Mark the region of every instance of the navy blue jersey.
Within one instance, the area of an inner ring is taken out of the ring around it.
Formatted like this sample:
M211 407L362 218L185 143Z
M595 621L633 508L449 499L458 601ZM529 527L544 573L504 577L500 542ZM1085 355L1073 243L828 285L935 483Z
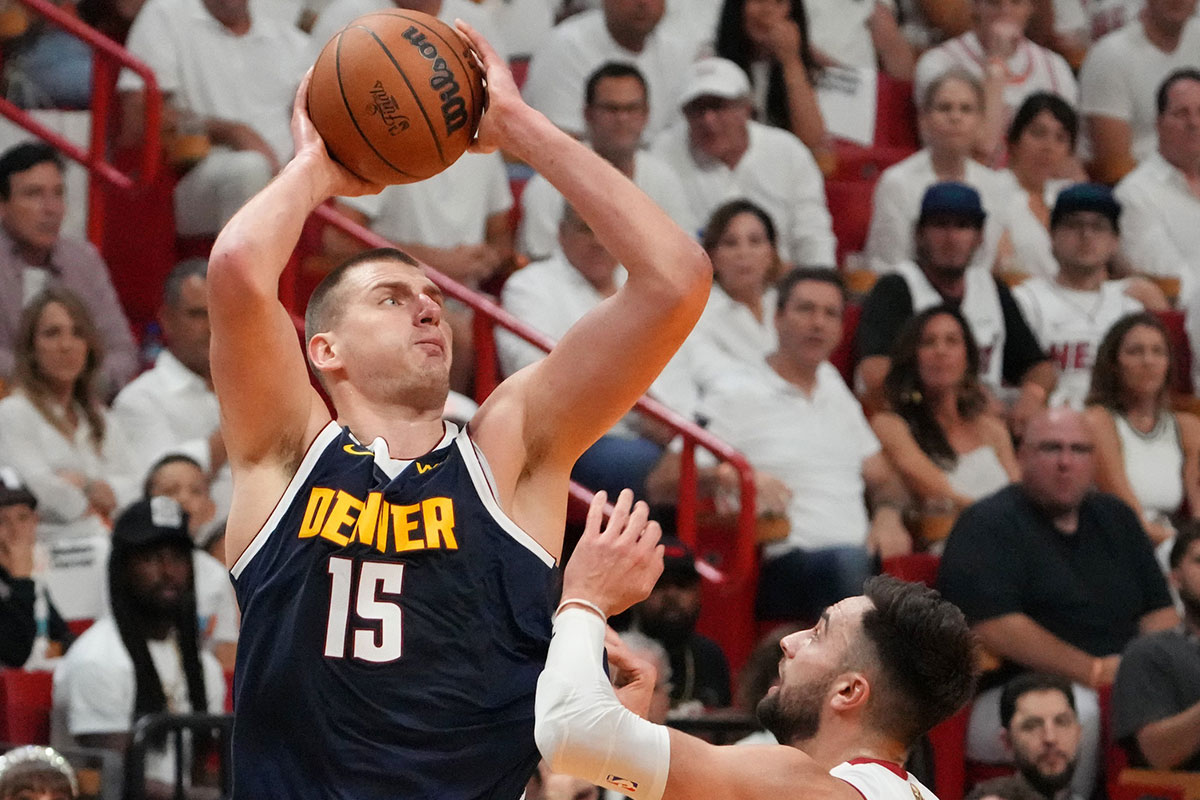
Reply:
M553 558L500 511L486 467L468 436L447 423L448 433L432 452L408 463L391 459L381 438L369 449L331 421L313 443L274 512L232 570L243 617L236 666L233 771L235 800L512 799L519 797L539 758L533 738L534 694L551 636L550 615L559 585Z

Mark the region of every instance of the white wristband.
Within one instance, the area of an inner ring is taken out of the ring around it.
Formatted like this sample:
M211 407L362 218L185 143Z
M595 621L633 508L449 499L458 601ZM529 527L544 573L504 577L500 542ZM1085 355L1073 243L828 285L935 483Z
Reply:
M587 609L570 605L558 611L545 669L539 679L535 707L535 736L540 750L552 770L574 775L606 788L612 788L636 800L659 800L665 788L670 759L669 736L667 729L636 716L621 705L601 666L606 627L603 619Z

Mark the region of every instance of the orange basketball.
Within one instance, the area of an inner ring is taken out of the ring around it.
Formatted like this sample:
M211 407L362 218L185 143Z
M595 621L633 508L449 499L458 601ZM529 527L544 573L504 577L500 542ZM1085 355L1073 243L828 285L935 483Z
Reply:
M427 14L400 8L369 13L352 21L326 44L316 62L308 94L309 114L332 157L363 179L385 184L410 183L433 176L457 161L474 137L484 105L483 75L472 51L450 26Z

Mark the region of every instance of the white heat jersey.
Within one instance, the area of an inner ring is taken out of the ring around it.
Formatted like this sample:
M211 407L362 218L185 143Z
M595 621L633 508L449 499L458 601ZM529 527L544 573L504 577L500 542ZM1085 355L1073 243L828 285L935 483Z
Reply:
M1091 292L1068 289L1045 277L1036 277L1026 281L1013 289L1013 294L1029 326L1051 361L1059 369L1059 379L1050 404L1082 408L1090 386L1091 373L1097 350L1102 338L1115 322L1125 315L1142 311L1143 307L1138 301L1125 294L1126 280L1105 281L1099 290Z
M872 759L858 758L839 764L830 770L831 776L844 780L859 792L865 800L939 800L934 793L899 765Z

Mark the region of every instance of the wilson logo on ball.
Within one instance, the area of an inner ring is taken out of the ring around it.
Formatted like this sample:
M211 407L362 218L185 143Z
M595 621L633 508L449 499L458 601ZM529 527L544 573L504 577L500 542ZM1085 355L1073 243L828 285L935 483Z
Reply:
M444 58L439 56L437 47L421 32L414 26L410 26L401 36L410 42L423 57L433 62L433 74L429 82L430 87L436 91L442 102L441 113L446 129L446 135L450 135L461 128L468 122L469 116L467 112L465 100L460 96L460 87Z
M387 126L388 133L394 136L410 128L409 118L400 113L396 98L387 92L381 81L377 80L370 91L372 102L368 105L367 112L372 115L378 115Z

